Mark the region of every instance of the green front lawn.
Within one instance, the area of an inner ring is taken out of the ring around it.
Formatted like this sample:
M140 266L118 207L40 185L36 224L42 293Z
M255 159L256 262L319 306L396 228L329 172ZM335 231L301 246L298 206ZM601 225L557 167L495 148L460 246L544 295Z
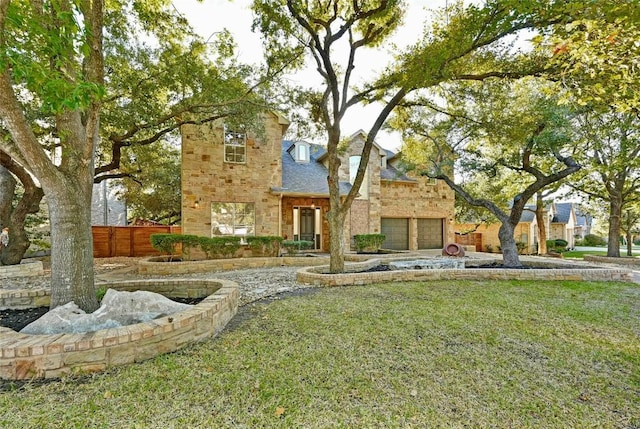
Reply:
M640 427L640 286L628 283L544 282L447 282L441 281L322 289L300 296L248 306L218 338L147 362L113 369L106 373L48 383L19 385L0 393L0 427L77 428L420 428L481 427L555 428L584 427L623 428Z
M576 250L564 252L561 254L566 258L583 259L585 255L607 256L607 251L606 249L603 251L580 251Z

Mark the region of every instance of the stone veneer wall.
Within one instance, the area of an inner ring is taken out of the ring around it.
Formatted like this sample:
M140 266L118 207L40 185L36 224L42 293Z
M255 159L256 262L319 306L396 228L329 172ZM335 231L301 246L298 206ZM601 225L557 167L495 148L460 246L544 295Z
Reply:
M21 334L7 328L0 327L0 379L58 378L64 375L100 371L112 366L144 361L157 355L172 352L189 344L207 339L218 334L237 312L239 297L237 283L224 280L195 280L176 279L166 280L125 281L109 283L108 287L121 290L148 290L175 297L194 297L207 296L202 302L185 311L144 323L86 333L70 334L38 335Z
M308 267L297 271L297 281L306 284L321 286L334 286L363 285L375 283L414 281L447 280L514 280L569 281L632 281L632 271L623 269L593 268L577 267L573 269L508 269L470 268L461 269L415 270L371 272L353 272L367 269L379 264L380 260L374 259L363 263L350 265L347 269L352 272L338 274L323 274L329 267ZM493 258L484 262L495 262ZM477 264L483 261L473 260Z
M183 274L241 269L262 268L285 266L311 266L327 264L329 260L329 256L307 257L302 256L290 257L275 257L238 258L222 259L216 259L196 261L172 262L162 262L160 258L152 258L138 263L138 273L146 275L160 275Z
M0 265L0 279L9 278L38 276L43 274L43 265L41 261L35 260L30 261L23 261L22 263L14 265Z
M255 204L255 213L256 235L279 235L279 196L270 193L270 187L278 187L282 185L281 144L284 124L274 115L270 113L265 115L265 136L264 141L254 136L248 135L246 149L246 163L224 163L224 146L223 142L224 126L223 121L201 125L186 125L181 128L182 140L182 223L183 233L211 237L211 202L242 202ZM199 204L196 209L195 205L197 200Z
M416 178L416 182L398 181L381 181L381 197L382 201L381 212L381 218L410 218L409 245L410 250L417 250L418 243L417 230L417 219L425 218L436 219L443 219L444 230L443 235L443 242L454 242L455 235L453 226L454 210L455 196L453 191L443 181L439 180L434 184L429 184L429 178Z
M636 257L611 257L592 255L584 255L584 260L587 261L593 262L608 263L620 265L636 266L640 266L640 258Z

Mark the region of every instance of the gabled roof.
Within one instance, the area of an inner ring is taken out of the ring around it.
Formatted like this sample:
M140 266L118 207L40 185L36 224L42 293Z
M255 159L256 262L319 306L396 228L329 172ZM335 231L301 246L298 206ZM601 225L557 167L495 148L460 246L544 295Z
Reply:
M387 169L380 169L380 179L383 180L394 181L398 181L417 182L417 180L408 177L404 173L393 166L387 163Z
M534 205L526 205L525 208L522 213L520 220L520 222L525 222L532 223L535 218L535 214L536 206Z
M573 203L554 203L555 208L554 215L551 222L554 223L566 224L569 223L571 213L572 209Z
M309 143L310 159L308 163L297 163L288 151L296 142L285 139L282 143L282 187L271 187L272 192L288 195L320 196L325 197L329 195L329 191L327 181L328 171L319 160L326 153L326 149L320 145ZM347 182L340 182L340 195L347 195L351 188L351 184Z

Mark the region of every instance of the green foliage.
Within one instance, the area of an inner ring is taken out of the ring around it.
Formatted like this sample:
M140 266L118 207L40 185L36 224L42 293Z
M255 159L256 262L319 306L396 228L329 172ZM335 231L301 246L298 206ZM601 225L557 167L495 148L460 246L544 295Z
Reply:
M581 240L581 245L586 246L604 246L608 243L607 242L604 238L594 234L586 234L583 240Z
M354 236L355 245L358 253L376 253L380 249L386 238L386 236L382 234L359 234Z
M253 256L263 256L274 257L279 255L279 251L284 238L277 236L247 236L246 239Z
M166 255L169 256L175 255L177 252L177 247L182 241L182 234L176 234L162 233L160 234L152 234L150 237L151 244L153 248Z
M292 256L298 255L299 251L312 249L314 244L312 241L300 240L286 240L282 242L282 246L287 250L287 255Z
M96 297L99 303L100 302L101 302L105 295L107 290L107 287L105 286L101 286L96 289Z
M546 241L547 248L548 252L562 253L567 251L567 247L568 243L566 240L560 239L551 239Z
M241 237L200 237L200 247L205 253L208 259L228 258L232 258L241 247Z
M174 147L164 142L156 142L148 146L129 148L130 153L135 156L135 164L126 159L122 164L122 169L127 170L135 168L142 171L132 177L126 177L120 181L122 187L119 196L127 202L127 213L129 220L134 219L150 220L166 224L174 224L179 223L181 214L181 190L180 151Z

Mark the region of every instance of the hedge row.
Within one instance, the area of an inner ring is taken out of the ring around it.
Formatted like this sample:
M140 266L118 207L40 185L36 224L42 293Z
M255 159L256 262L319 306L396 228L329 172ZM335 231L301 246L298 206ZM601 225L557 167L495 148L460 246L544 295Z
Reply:
M151 243L153 248L166 255L174 255L178 253L178 247L181 246L184 259L189 260L192 249L199 249L205 253L207 259L215 259L239 257L243 256L239 251L242 246L240 237L204 237L195 235L162 233L151 235ZM280 255L280 248L284 247L289 255L295 255L300 251L312 248L314 242L306 241L283 241L282 237L274 236L250 236L245 239L252 252L252 256L266 256L275 257Z

